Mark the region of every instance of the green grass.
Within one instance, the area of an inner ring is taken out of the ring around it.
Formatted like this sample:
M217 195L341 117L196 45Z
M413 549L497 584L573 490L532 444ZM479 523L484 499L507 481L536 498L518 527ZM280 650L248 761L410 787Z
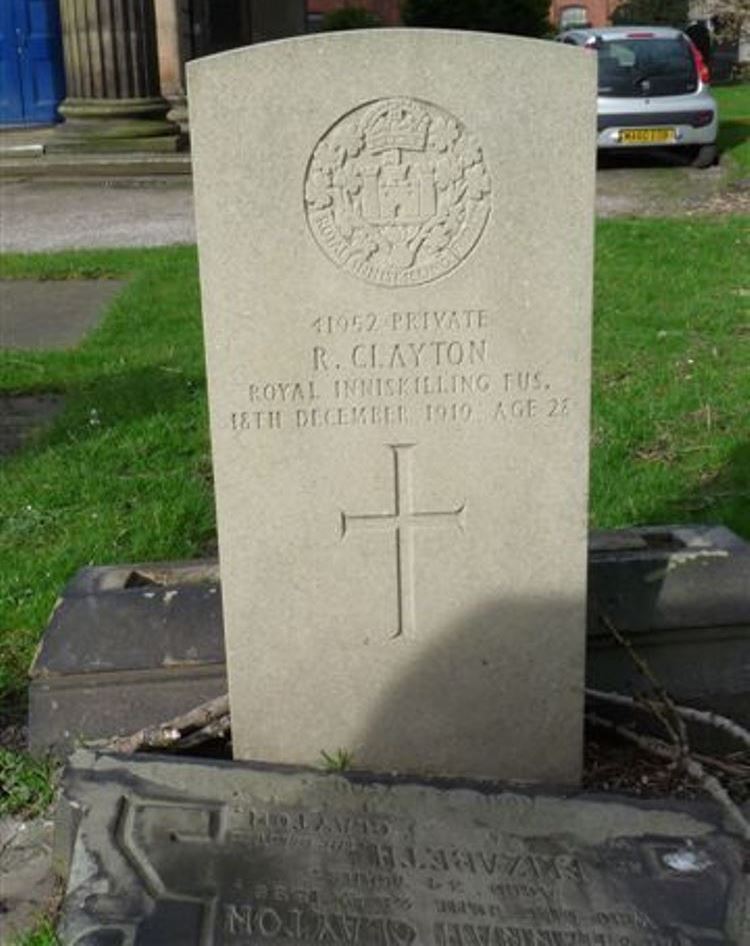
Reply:
M0 748L0 817L10 814L31 818L43 814L52 802L55 788L56 764L50 760L44 759L40 760L6 749Z
M62 946L60 941L55 932L53 924L50 920L43 919L36 927L33 931L15 937L7 946Z
M321 749L321 755L323 768L329 772L345 772L351 768L353 760L353 756L348 750L340 748L331 753Z
M750 173L750 82L714 87L712 91L719 105L720 124L718 142L721 152L730 156L737 164L743 173Z
M103 324L76 350L64 352L0 352L0 392L58 391L66 396L66 409L56 422L18 454L0 464L0 711L22 703L27 668L57 595L76 570L86 564L197 557L213 547L214 538L213 504L195 251L189 248L4 257L0 270L5 277L68 278L84 274L130 277ZM669 220L610 220L599 223L597 244L591 494L591 522L596 528L683 521L719 521L750 537L750 400L747 220L738 218Z
M750 310L750 259L747 218L601 221L598 226L593 361L594 370L591 472L591 517L594 527L614 527L633 523L720 522L750 538Z
M206 548L214 528L195 251L191 247L156 251L83 253L4 258L0 270L5 277L39 276L53 278L81 275L132 275L104 322L78 349L66 352L0 352L0 392L56 391L66 395L66 411L47 433L20 454L0 464L0 692L20 689L36 641L60 589L77 568L89 563L199 556Z

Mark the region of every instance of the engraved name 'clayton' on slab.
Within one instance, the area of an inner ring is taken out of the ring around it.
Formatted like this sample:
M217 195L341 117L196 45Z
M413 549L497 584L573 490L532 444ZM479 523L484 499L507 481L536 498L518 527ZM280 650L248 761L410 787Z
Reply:
M320 753L346 749L357 765L375 770L576 780L580 764L583 665L594 87L594 64L579 50L499 36L392 30L310 37L250 48L189 65L195 187L234 747L238 757L316 764Z
M132 761L78 754L69 773L63 799L79 813L61 932L65 946L302 946L714 946L742 946L746 932L748 884L742 873L741 842L721 832L719 813L683 805L673 810L641 803L438 790L434 788L349 783L337 777L259 772L219 763L193 762L187 779L184 762L172 760Z

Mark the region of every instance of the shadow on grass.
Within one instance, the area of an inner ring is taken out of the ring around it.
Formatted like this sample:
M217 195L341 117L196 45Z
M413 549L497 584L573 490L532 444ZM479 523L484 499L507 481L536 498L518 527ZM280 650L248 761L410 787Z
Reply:
M42 453L48 449L101 436L103 432L158 416L182 413L187 406L192 405L194 410L202 415L205 401L205 382L201 376L155 366L139 368L120 373L107 374L61 390L67 408L48 431L29 443L25 449L27 453Z
M653 508L646 521L658 523L692 522L713 523L724 525L750 541L750 441L736 447L725 464L718 470L701 475L698 481L682 495L659 504Z
M68 503L76 509L82 505L82 491L91 491L95 503L107 503L108 489L121 505L137 504L145 479L171 476L178 507L183 478L200 479L211 490L211 466L209 458L204 381L199 373L155 366L140 366L63 385L64 410L49 427L30 438L9 462L19 462L18 473L10 473L20 485L15 503L33 503L36 490L45 493L45 502ZM0 632L0 744L15 743L26 714L26 678L33 642L31 629L12 631L8 627ZM179 533L179 520L170 520L161 544L185 540ZM84 525L76 526L79 550L86 545L86 536L80 537ZM60 594L62 587L50 588L50 595ZM69 561L71 571L84 562ZM141 533L149 527L148 523L140 522ZM169 494L167 487L154 492ZM39 581L46 581L40 571ZM28 486L23 485L28 473Z
M693 153L681 147L674 148L641 147L626 150L622 149L600 150L597 154L597 170L601 171L646 168L659 168L690 167Z
M718 145L721 152L731 151L736 148L743 145L750 140L750 119L746 121L730 121L722 122L720 126L718 138Z

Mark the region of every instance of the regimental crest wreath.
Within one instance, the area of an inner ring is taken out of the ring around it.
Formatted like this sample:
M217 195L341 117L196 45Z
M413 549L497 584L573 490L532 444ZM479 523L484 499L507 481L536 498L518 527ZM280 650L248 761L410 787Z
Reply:
M333 262L369 283L394 287L424 284L454 269L473 249L483 231L491 209L491 185L480 144L458 119L434 104L410 98L387 98L368 103L345 115L324 134L313 151L305 176L304 200L309 228L320 247Z

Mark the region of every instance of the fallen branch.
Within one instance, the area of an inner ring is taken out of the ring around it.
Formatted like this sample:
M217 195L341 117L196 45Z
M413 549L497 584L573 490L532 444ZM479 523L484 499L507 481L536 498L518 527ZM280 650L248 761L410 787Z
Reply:
M626 651L643 677L649 681L660 700L650 703L653 714L659 719L682 756L687 756L689 749L687 729L684 721L676 711L675 703L659 679L655 675L646 661L636 650L632 644L606 615L602 615L601 620L615 639Z
M732 800L727 791L715 777L706 772L703 766L694 757L686 756L678 746L670 746L658 738L637 733L628 727L620 725L590 712L585 718L591 723L614 732L643 749L658 757L668 760L683 767L687 774L707 792L723 809L728 817L735 825L744 839L750 842L750 824L739 808Z
M687 707L671 702L671 709L683 719L716 728L732 736L750 748L750 732L733 720L711 711L705 711ZM621 693L585 688L586 695L605 702L653 712L655 700L645 697L634 697Z
M178 747L185 748L193 746L225 734L230 726L228 695L225 694L200 705L185 713L162 723L144 728L128 736L116 737L106 744L106 748L122 754L131 754L141 749L165 749Z
M180 750L186 750L209 741L221 738L225 738L229 733L231 729L231 716L227 714L208 724L204 727L186 736L180 741L179 746Z
M698 761L705 765L708 765L721 771L734 778L742 780L746 784L750 785L750 765L739 762L734 763L698 752L693 751L692 755Z

